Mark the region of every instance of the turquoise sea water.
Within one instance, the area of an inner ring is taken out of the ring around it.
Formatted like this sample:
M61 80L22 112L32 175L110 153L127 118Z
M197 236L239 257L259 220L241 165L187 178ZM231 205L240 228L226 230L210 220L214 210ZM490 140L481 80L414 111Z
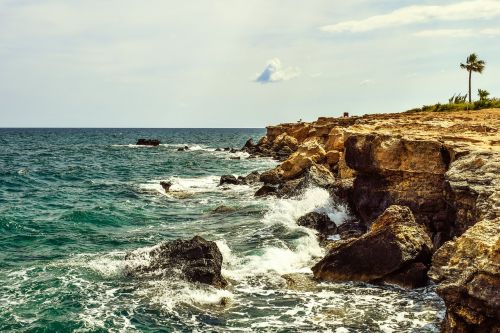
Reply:
M311 331L346 332L436 332L444 313L443 303L430 288L408 292L395 288L353 283L323 283L319 287L294 290L287 287L283 274L298 273L310 274L310 267L324 254L312 231L296 225L296 219L309 211L325 211L338 224L348 213L344 207L334 206L325 190L310 188L302 197L294 199L257 199L252 196L256 188L248 186L217 187L220 176L224 174L245 175L254 170L262 171L274 166L275 162L266 158L251 159L244 153L214 152L217 147L241 147L249 137L257 139L266 133L263 129L0 129L0 332L206 332L246 331L295 332ZM176 280L141 280L124 276L125 254L133 250L143 251L159 242L179 238L190 238L196 234L217 242L224 256L223 274L232 282L226 291ZM162 139L163 144L157 147L138 147L133 144L141 137ZM162 180L171 180L173 193L167 195L158 183ZM229 206L231 211L223 213L212 212L219 205ZM190 146L188 151L178 152L177 147ZM230 159L240 155L241 160Z

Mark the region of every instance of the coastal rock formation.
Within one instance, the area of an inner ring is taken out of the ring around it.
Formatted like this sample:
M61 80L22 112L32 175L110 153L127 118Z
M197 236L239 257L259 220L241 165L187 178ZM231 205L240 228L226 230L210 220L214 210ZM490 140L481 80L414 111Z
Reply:
M335 243L326 256L312 268L315 278L332 281L355 281L376 282L380 281L392 283L411 288L423 286L427 283L426 273L431 256L432 242L421 225L417 224L409 208L400 206L390 206L372 225L370 231L359 238Z
M443 327L443 332L452 333L481 332L500 332L500 218L493 220L482 220L466 231L461 237L446 243L434 254L429 276L438 283L437 292L445 301L447 308L447 312Z
M451 160L450 153L447 147L435 140L411 140L393 136L366 134L352 134L345 142L346 155L345 159L348 166L356 171L357 175L353 185L353 200L356 210L367 226L388 207L393 204L408 206L413 212L418 223L423 224L432 234L441 231L446 233L442 240L449 239L451 226L448 222L453 214L452 210L445 198L445 175Z
M301 217L297 220L297 224L301 226L307 227L318 231L320 238L324 239L331 235L337 234L337 228L336 224L332 221L330 219L327 214L315 212L310 212Z
M271 156L283 161L281 165L261 175L261 181L275 189L277 195L291 196L300 194L308 170L322 168L334 176L313 177L322 181L313 185L328 188L334 201L343 201L357 217L337 227L342 240L331 244L330 254L314 267L322 275L331 279L358 279L364 281L383 281L411 286L423 285L427 279L428 260L410 260L400 268L390 272L389 266L381 266L381 272L372 272L373 260L383 259L374 257L381 250L394 251L383 247L376 240L396 239L393 223L377 231L373 226L378 217L392 205L408 206L419 226L413 225L411 235L420 234L422 244L436 252L435 258L444 258L442 251L453 244L470 243L468 231L487 222L499 224L500 210L500 109L451 112L411 112L395 114L377 114L339 118L323 117L314 122L291 123L267 127L267 134L256 146L262 156ZM472 281L462 281L457 277L450 280L457 293L453 294L450 287L441 293L449 309L444 328L445 332L490 332L488 324L475 324L473 318L484 318L485 323L491 323L491 308L498 312L498 303L484 304L476 302L474 306L458 307L460 301L469 302ZM499 257L476 254L474 246L460 245L460 251L448 260L433 260L432 272L443 272L442 276L432 275L440 284L448 285L446 278L449 268L462 265L466 271L485 264L492 265ZM289 136L297 141L297 150L286 158L278 157L273 150L274 141ZM497 281L480 276L476 282L488 290L498 290ZM360 258L359 265L353 268L346 262L342 262L342 256L348 257ZM394 253L406 253L402 247ZM374 229L363 235L364 229ZM427 234L433 242L430 248ZM338 266L346 271L335 271ZM329 267L327 258L333 261Z
M147 139L141 138L137 141L136 145L157 146L160 145L161 141L157 139Z
M215 242L206 240L199 236L196 236L189 240L176 240L160 244L152 248L148 253L138 252L132 252L127 254L125 259L132 261L140 261L139 265L128 264L125 270L127 275L135 277L146 276L154 276L167 277L175 275L192 282L197 282L212 285L218 288L222 288L226 286L227 282L221 274L222 260L222 255Z

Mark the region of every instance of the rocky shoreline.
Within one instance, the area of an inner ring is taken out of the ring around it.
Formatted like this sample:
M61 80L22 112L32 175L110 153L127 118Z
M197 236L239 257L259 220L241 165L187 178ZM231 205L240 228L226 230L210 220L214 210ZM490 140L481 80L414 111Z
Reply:
M469 112L429 113L422 112L372 115L347 118L319 118L316 122L285 124L267 127L267 134L255 145L247 144L245 150L256 156L271 156L281 161L281 165L259 176L268 194L286 196L298 194L306 186L312 185L327 188L335 198L348 204L357 219L354 223L357 233L346 233L342 240L330 242L328 254L312 268L316 278L334 281L354 281L385 282L409 288L420 287L432 281L438 284L437 291L447 305L447 314L442 326L442 332L499 332L500 325L500 108Z
M500 109L466 112L430 113L423 112L370 115L360 117L320 118L316 122L285 124L267 127L267 134L256 144L250 139L242 149L254 157L272 157L281 162L278 166L261 174L254 172L245 177L222 175L219 186L260 184L255 196L295 197L311 186L327 189L335 202L348 206L353 216L338 227L324 214L312 212L298 219L297 224L317 230L320 243L327 249L327 255L312 267L315 281L356 281L391 284L410 289L436 283L438 292L448 308L441 332L500 332ZM222 288L228 284L221 274L222 256L216 245L197 236L191 240L170 242L155 247L148 256L153 258L149 265L129 270L132 276L160 270L171 274L173 268L181 278ZM285 280L293 285L305 277L285 276ZM166 192L172 184L161 184ZM306 284L315 284L311 279Z

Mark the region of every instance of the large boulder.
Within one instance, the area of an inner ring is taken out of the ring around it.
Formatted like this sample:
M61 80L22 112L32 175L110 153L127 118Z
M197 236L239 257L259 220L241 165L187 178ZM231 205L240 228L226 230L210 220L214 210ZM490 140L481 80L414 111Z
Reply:
M147 253L136 251L127 254L125 259L131 261L126 267L125 271L128 276L139 277L143 276L164 277L178 276L192 282L197 282L212 285L219 288L225 287L228 283L221 274L222 261L223 261L222 255L215 242L206 240L198 235L189 240L176 240L160 244L154 247ZM139 266L132 264L132 262L140 262Z
M426 281L422 281L420 271L416 273L411 273L423 265L426 271L430 260L432 243L424 228L416 222L409 208L400 206L390 206L372 225L370 231L359 238L341 242L339 246L334 246L325 257L312 268L315 277L323 280L336 281L388 282L411 288L425 285ZM423 264L416 267L416 263ZM412 275L416 279L411 279Z
M162 142L160 140L156 139L147 139L141 138L137 141L136 145L157 146Z
M320 164L325 160L326 153L321 144L316 140L310 140L305 142L299 147L297 151L290 156L287 160L278 167L278 173L281 174L282 178L287 180L296 178L300 176L315 163Z
M493 333L500 332L500 217L495 219L480 221L455 240L447 242L435 252L429 272L429 277L437 283L437 293L444 299L447 309L442 331L448 333L459 333L478 332Z

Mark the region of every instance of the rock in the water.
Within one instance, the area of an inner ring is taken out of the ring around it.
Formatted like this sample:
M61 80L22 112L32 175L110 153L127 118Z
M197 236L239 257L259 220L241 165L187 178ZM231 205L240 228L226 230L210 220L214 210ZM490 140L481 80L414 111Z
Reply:
M423 285L417 281L408 281L410 273L404 273L415 269L414 263L422 263L427 267L430 261L432 243L424 228L417 224L409 208L400 206L390 206L373 224L370 231L357 239L345 242L335 247L319 262L312 268L316 278L332 281L358 281L373 282L384 281L388 278L387 282L395 283L403 286L417 287ZM399 279L394 277L396 273L402 277ZM420 275L415 274L416 278L420 280Z
M161 142L160 140L156 139L147 139L141 138L140 140L139 138L136 144L137 145L155 146L158 146Z
M236 153L239 151L234 148L231 148L230 151L230 153Z
M437 292L444 300L447 308L447 312L443 326L443 332L451 333L482 332L493 333L500 332L500 217L492 220L481 220L459 237L452 241L447 242L435 252L429 272L429 277L438 283Z
M233 156L235 157L230 157L231 160L241 160L241 156Z
M223 205L221 205L212 210L212 213L220 214L225 213L227 213L235 211L235 209L234 208Z
M145 276L155 276L168 277L177 274L182 278L192 282L198 282L215 286L221 288L226 286L227 282L221 274L221 268L223 259L222 255L215 242L206 240L199 236L196 236L189 240L177 240L166 242L154 247L147 255L149 259L147 264L142 264L138 266L127 265L126 268L127 275L136 277ZM131 252L126 255L126 260L142 259L144 253Z
M179 151L188 151L189 149L189 147L187 146L183 146L185 147L180 147L176 150Z
M260 174L258 171L254 171L244 177L241 177L241 180L243 183L248 185L258 183L260 180Z
M264 196L275 195L277 191L277 188L273 186L269 185L264 185L258 190L257 191L255 194L256 197L260 197Z
M299 273L289 273L281 276L285 281L288 288L292 290L301 291L313 291L318 288L317 283L311 276Z
M215 151L218 152L222 151L222 149L220 148L216 148Z
M242 150L246 150L244 151L254 148L255 145L252 138L250 138L250 140L249 138L243 147Z
M330 235L333 235L337 233L337 228L336 224L332 221L330 219L327 214L315 212L310 212L299 218L297 222L298 225L310 228L318 231L322 237L326 237Z
M276 185L282 182L282 179L278 173L276 169L272 169L262 173L260 176L260 181L264 183L265 184Z
M238 185L239 183L238 179L233 175L223 175L220 180L219 185L220 186L225 184Z
M168 181L161 181L160 184L165 191L165 192L169 192L171 185L172 187L172 182Z

